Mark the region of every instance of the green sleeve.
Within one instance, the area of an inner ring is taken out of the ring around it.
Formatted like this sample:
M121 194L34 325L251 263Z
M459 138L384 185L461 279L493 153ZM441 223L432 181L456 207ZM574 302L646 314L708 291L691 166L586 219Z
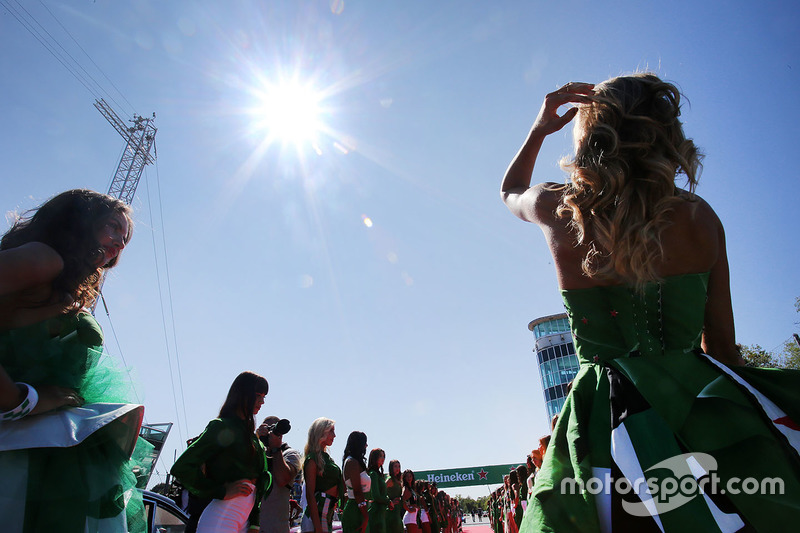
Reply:
M249 516L249 526L260 526L260 506L262 502L271 492L273 479L271 474L268 470L268 464L266 458L265 449L260 441L256 439L257 444L256 453L260 458L262 466L258 477L256 481L256 494L255 501Z
M390 500L389 500L384 476L378 471L374 471L369 474L372 478L372 498L375 503L386 505L388 506Z
M199 497L205 498L224 499L225 495L225 485L208 478L203 474L202 468L206 461L215 456L222 449L219 445L217 436L224 427L224 421L216 419L211 421L197 440L189 446L177 460L170 471L186 488Z

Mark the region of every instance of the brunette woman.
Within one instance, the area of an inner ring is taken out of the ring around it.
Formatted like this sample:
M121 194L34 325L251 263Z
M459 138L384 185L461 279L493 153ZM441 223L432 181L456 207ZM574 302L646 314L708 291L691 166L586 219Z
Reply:
M0 242L0 481L0 513L3 531L118 531L126 528L126 507L136 515L143 512L129 461L143 416L143 406L126 404L133 395L125 372L117 370L112 360L102 351L103 333L88 310L97 301L103 272L114 266L132 234L131 209L118 199L89 190L75 189L57 195L32 212L17 218Z
M353 431L348 437L343 458L343 468L347 499L342 516L342 529L344 533L365 533L368 523L368 509L369 503L366 496L369 492L371 487L371 478L368 472L365 459L367 448L367 437L363 432Z
M518 504L515 513L515 520L518 527L521 523L522 517L527 507L528 490L527 481L529 476L527 465L519 465L516 470L518 482L517 495Z
M203 432L178 459L170 471L186 487L198 496L213 498L200 517L197 529L197 533L240 533L249 526L257 529L259 524L259 505L264 495L271 487L271 476L268 471L265 450L255 431L255 416L262 406L269 387L266 379L252 372L243 372L234 379L217 418L211 421Z
M328 533L332 531L332 523L337 501L344 491L341 469L336 464L327 452L328 447L332 445L335 437L335 421L323 417L315 420L309 428L307 442L304 449L304 459L303 470L307 503L303 515L301 526L301 532Z
M370 453L367 466L368 472L371 478L371 488L370 492L371 500L371 504L369 508L369 531L372 533L386 533L386 520L387 510L391 502L388 496L386 480L383 470L383 466L385 459L385 452L379 448L374 448Z
M387 533L404 533L403 517L405 512L402 496L403 492L403 483L401 477L401 463L397 460L391 460L389 464L389 473L386 485L387 494L390 501L389 508L386 517L386 525Z
M421 527L423 533L431 533L431 504L430 495L428 492L428 485L427 481L421 480L416 480L416 490L419 497L419 509L418 523Z
M403 506L405 510L403 517L403 522L406 533L420 533L420 529L417 524L419 507L419 498L415 490L415 478L413 473L410 469L406 469L402 475L403 490L402 495Z

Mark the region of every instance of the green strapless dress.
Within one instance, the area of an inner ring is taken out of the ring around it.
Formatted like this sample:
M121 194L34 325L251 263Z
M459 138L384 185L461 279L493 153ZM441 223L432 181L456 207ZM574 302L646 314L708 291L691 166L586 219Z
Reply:
M54 385L75 389L87 401L82 407L62 409L13 421L0 422L0 526L3 532L23 533L43 531L144 531L146 526L141 496L134 489L141 464L131 460L131 454L141 458L152 450L152 446L137 437L143 414L143 406L127 403L132 394L128 378L102 350L102 332L92 317L86 313L64 315L25 327L0 332L0 363L14 380L35 386Z
M800 371L728 367L700 352L708 278L708 273L676 276L647 286L643 294L622 285L562 291L581 367L565 402L523 518L520 533L545 531L566 532L650 531L675 532L792 531L800 521Z

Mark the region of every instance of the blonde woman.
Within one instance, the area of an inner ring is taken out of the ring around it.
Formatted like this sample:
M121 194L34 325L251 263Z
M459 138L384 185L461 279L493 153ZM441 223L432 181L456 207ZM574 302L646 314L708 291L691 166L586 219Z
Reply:
M327 452L328 447L332 445L335 438L335 422L327 418L318 418L311 425L308 432L308 439L304 449L303 470L307 503L303 516L301 526L301 532L328 533L332 531L332 522L337 500L343 492L342 472Z
M547 96L526 140L506 172L501 191L506 205L517 217L540 225L550 249L581 365L555 429L520 529L521 533L540 531L684 531L791 530L800 518L800 459L798 397L800 377L791 371L745 368L736 348L724 230L711 206L694 194L701 158L693 142L683 134L679 90L651 73L614 78L600 84L570 83ZM562 128L574 118L575 157L563 165L569 176L565 184L546 183L530 187L531 175L544 138ZM656 464L672 467L671 482L701 477L711 472L721 480L716 491L709 487L683 500L629 490L615 480L642 481ZM725 490L727 481L752 477L783 479L784 493L767 497ZM602 497L563 488L565 479L588 481L593 478L611 480L600 491ZM675 185L679 173L686 177L686 191ZM557 111L564 104L574 106L562 114Z

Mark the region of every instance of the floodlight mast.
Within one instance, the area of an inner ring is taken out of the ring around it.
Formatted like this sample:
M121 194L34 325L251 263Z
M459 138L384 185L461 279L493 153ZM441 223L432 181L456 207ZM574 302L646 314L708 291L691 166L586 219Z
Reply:
M157 129L154 124L155 112L151 118L145 118L135 114L131 120L132 126L128 126L103 99L98 99L94 105L106 119L117 131L127 143L109 188L108 194L123 201L131 206L143 170L146 165L155 161L150 152L154 144Z

